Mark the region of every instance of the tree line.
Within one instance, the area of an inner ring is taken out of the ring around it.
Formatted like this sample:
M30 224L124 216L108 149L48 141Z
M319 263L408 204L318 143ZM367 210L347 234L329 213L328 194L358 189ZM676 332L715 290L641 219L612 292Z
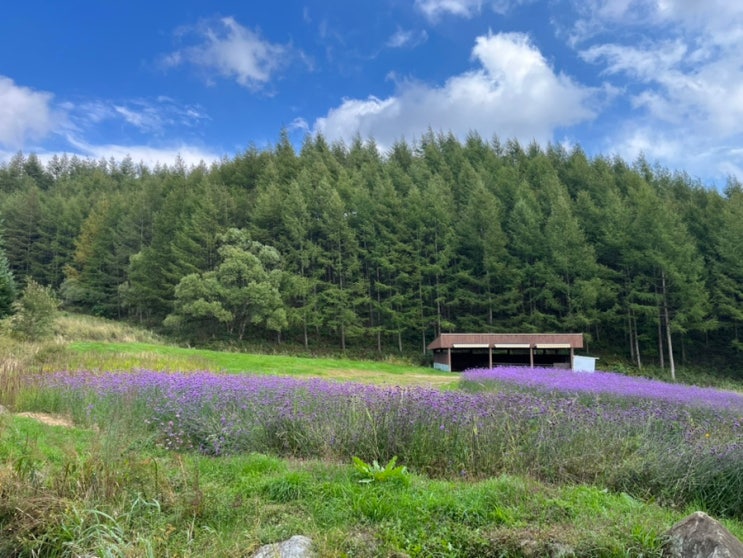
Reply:
M424 351L427 344L441 332L584 332L591 349L626 357L638 366L648 362L672 367L677 360L726 363L733 368L743 362L743 348L738 331L743 319L743 187L732 177L723 191L708 188L685 174L653 166L643 159L629 163L618 157L588 157L580 147L527 145L470 135L463 142L451 135L428 133L414 143L399 142L383 154L372 140L330 144L321 136L308 137L297 150L283 132L274 147L249 149L234 158L188 168L181 162L151 168L128 159L95 161L55 156L44 166L35 155L18 154L0 168L0 313L3 270L16 281L16 292L30 280L53 288L67 307L102 316L156 326L195 340L261 338L305 344L365 347L382 353Z

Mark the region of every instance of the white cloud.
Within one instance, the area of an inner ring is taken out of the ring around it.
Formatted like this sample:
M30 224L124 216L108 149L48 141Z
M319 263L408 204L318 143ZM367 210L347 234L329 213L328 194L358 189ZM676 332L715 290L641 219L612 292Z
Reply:
M723 186L728 176L743 177L743 151L738 147L743 141L743 133L728 142L719 142L716 138L682 133L676 128L663 127L650 123L639 125L634 122L629 122L621 126L611 140L611 145L606 146L608 150L620 156L627 161L634 161L641 155L651 163L657 162L673 171L683 171L694 177L703 177L709 185Z
M740 62L740 53L743 49L743 3L724 0L712 0L702 3L696 0L597 0L582 2L575 1L583 16L575 24L573 39L580 47L579 54L584 60L597 66L613 86L622 88L632 111L625 115L625 131L607 138L607 143L618 145L622 155L636 156L641 152L672 168L681 168L707 176L723 176L743 166L743 155L730 147L743 141L743 67ZM611 42L603 40L611 35Z
M136 164L142 162L151 168L158 164L173 165L179 157L188 167L195 166L202 162L207 164L221 160L221 155L209 150L194 145L182 144L158 147L145 145L91 144L78 138L68 136L68 141L76 150L68 155L75 154L83 158L88 158L96 160L114 158L118 162L129 156ZM51 157L54 153L48 153L39 156L43 160Z
M579 54L585 60L593 63L604 61L605 65L603 72L607 74L616 74L624 71L636 78L644 80L651 80L657 77L660 72L664 72L669 68L681 63L688 57L687 46L680 40L649 43L643 47L625 46L618 44L599 44L584 50Z
M475 13L481 10L482 0L416 0L415 6L426 15L429 19L435 19L444 14L449 14L467 18L472 17Z
M305 119L301 117L297 117L289 124L288 129L290 131L296 131L309 132L309 125Z
M399 84L397 94L384 100L371 96L366 99L347 99L314 123L314 130L332 140L341 139L349 140L357 134L363 137L373 137L381 147L389 146L401 138L412 139L421 136L429 128L453 133L462 139L470 131L477 131L484 137L498 136L528 142L534 140L546 142L551 140L555 129L591 119L594 115L588 105L595 95L594 91L575 83L568 77L554 72L534 45L523 34L509 33L478 37L471 53L479 68L451 77L440 88L410 81Z
M406 47L413 48L427 41L428 35L426 31L422 30L418 32L411 30L403 30L398 28L398 29L387 41L385 46L392 48L399 48Z
M740 63L740 52L743 47L743 34L735 44L716 44L716 35L701 33L681 33L673 39L648 40L643 45L599 44L586 48L580 55L588 62L603 65L605 73L631 79L633 92L630 100L635 107L645 109L650 116L664 122L682 126L689 132L693 130L706 136L728 137L743 130L743 68ZM682 10L686 2L659 2L665 6L661 15L690 21L692 15L696 15L695 25L708 29L715 29L718 24L727 27L728 20L721 24L716 16L702 18L699 12ZM743 18L743 10L739 9L726 11L731 19L737 14Z
M208 165L222 160L222 156L201 147L184 144L164 147L157 147L141 145L119 145L115 144L97 145L88 144L82 141L72 140L73 148L62 150L43 150L34 152L42 164L46 165L55 155L59 157L65 156L69 157L76 156L81 159L94 161L115 159L119 163L129 156L135 164L143 163L150 168L154 168L157 164L173 166L179 158L187 168L197 166L202 162ZM0 162L9 162L18 152L0 150Z
M122 122L149 138L155 135L163 136L174 129L192 128L208 117L198 105L181 105L172 99L164 96L155 100L141 99L121 101L91 100L75 103L70 101L54 102L52 93L36 91L30 88L17 85L9 78L0 75L0 162L9 161L18 150L35 153L43 163L53 156L65 153L85 158L121 160L128 155L136 162L172 164L178 155L188 165L195 165L202 161L209 162L218 160L219 156L212 151L184 143L159 147L138 144L126 145L116 143L109 138L105 143L93 143L89 138L105 136L107 126L113 122L119 134Z
M203 22L195 28L183 31L183 35L193 32L199 37L201 43L173 52L162 59L165 66L178 66L186 63L195 65L209 73L213 72L222 77L233 78L241 85L252 90L257 90L269 83L275 73L286 61L290 50L285 45L275 44L263 39L260 34L241 25L233 17L226 17L214 22Z
M579 15L574 21L575 25L573 30L576 40L583 40L601 31L620 27L635 26L640 27L653 26L668 25L680 30L712 33L714 43L725 43L731 40L739 40L742 34L741 23L743 16L743 3L729 0L708 0L704 2L697 0L573 0L573 4Z
M69 117L69 125L67 129L80 133L105 124L110 121L127 124L140 133L161 135L175 128L181 127L192 128L210 117L197 105L183 105L168 96L159 96L155 99L136 99L111 101L107 100L97 100L87 101L76 105L72 103L65 103L65 107Z
M41 140L52 132L64 119L63 113L56 111L52 105L53 94L17 85L12 79L0 75L0 146L10 149L20 150L27 146L29 141Z
M529 2L533 0L415 0L415 6L430 20L435 21L445 15L449 15L467 18L472 18L482 11L483 6L489 7L493 11L499 14L505 14L512 6Z

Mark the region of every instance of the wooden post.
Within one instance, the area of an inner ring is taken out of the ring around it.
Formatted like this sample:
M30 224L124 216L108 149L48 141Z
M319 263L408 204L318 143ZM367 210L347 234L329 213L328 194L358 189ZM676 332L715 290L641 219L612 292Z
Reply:
M493 367L493 348L492 344L490 344L488 345L489 351L489 368L492 369Z
M574 349L571 344L570 351L570 365L571 371L574 367L573 363L574 359Z
M530 364L530 368L534 368L534 345L530 345L529 348Z
M447 363L449 367L449 372L453 372L452 367L451 351L451 347L450 347L448 348L447 349Z

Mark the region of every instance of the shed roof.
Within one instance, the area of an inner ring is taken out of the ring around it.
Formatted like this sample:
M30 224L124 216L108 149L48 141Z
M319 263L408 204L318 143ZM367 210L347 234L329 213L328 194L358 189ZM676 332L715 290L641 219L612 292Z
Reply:
M569 348L578 349L583 348L583 333L577 333L443 333L427 346L429 350L474 347L519 348Z

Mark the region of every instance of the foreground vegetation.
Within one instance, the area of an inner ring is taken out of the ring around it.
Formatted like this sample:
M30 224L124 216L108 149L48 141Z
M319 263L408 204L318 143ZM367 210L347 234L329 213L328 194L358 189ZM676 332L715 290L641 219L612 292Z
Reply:
M551 371L531 371L532 385L485 371L464 375L462 386L451 386L451 377L400 363L380 364L291 358L204 352L167 346L145 332L71 315L56 320L56 339L37 344L16 342L0 336L5 355L0 363L0 401L14 412L0 415L0 556L84 556L248 556L261 545L302 534L312 537L321 556L660 556L663 532L692 510L701 509L720 519L738 536L743 538L743 476L740 472L743 410L736 394L705 397L680 385L643 392L643 379L616 387L623 376L595 374L579 385L593 391L556 392L549 386ZM381 385L370 386L375 365ZM162 372L142 369L157 362ZM280 378L271 367L287 367ZM447 390L433 389L442 379Z
M86 429L45 426L29 418L0 418L0 458L0 556L61 556L182 557L210 555L216 557L250 556L260 545L283 540L299 533L312 537L321 556L387 557L394 556L546 556L571 547L577 556L658 556L663 532L683 515L681 510L674 511L585 485L551 486L523 477L503 475L477 482L433 480L410 473L387 481L364 483L365 478L350 464L311 460L287 460L256 453L217 458L157 450L129 437L128 432L109 428L104 435ZM737 523L727 523L740 536L743 531Z

